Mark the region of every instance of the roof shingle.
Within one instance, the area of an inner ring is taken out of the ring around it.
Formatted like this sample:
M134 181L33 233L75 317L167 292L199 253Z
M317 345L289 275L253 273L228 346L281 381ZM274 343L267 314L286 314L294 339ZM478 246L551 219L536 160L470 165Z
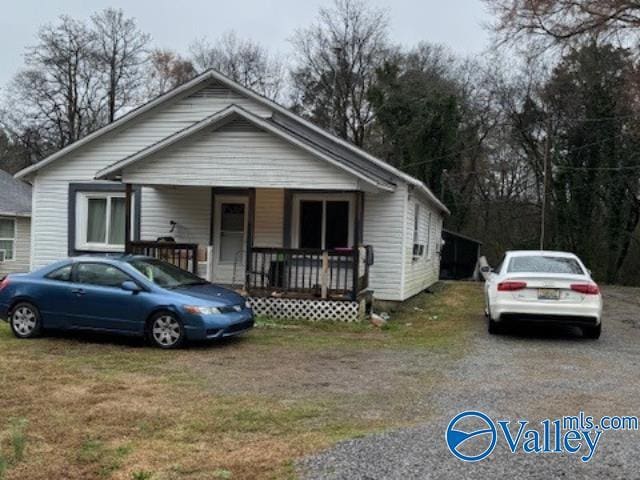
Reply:
M15 216L31 216L32 189L31 186L24 182L16 179L10 174L0 169L0 215Z

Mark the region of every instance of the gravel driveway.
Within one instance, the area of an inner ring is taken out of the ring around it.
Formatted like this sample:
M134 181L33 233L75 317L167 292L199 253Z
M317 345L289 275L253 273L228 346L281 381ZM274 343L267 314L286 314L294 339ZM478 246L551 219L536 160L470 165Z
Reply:
M472 464L462 462L453 457L445 446L444 433L450 419L463 410L474 409L486 412L492 419L527 420L537 424L541 419L575 415L582 410L598 419L603 415L640 415L640 289L615 287L604 290L605 310L602 338L596 341L582 338L577 328L542 332L538 329L520 328L502 336L488 336L485 321L472 326L476 331L465 355L449 370L449 381L424 392L425 399L433 404L434 414L418 426L340 443L330 450L304 459L298 464L300 476L307 479L378 479L503 478L640 478L640 432L603 432L596 453L590 462L582 463L578 455L558 454L512 454L500 437L495 451L486 459Z

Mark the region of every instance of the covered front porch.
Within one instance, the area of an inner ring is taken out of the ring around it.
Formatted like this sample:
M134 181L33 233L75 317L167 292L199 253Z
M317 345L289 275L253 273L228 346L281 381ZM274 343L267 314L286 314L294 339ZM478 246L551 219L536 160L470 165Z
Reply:
M311 301L325 302L321 309L323 316L335 316L335 310L341 312L336 318L361 316L361 307L369 301L369 268L373 261L373 249L362 242L363 225L364 191L269 188L238 188L125 184L126 239L134 239L133 228L139 228L138 239L126 241L125 248L126 253L149 255L167 261L209 280L241 291L249 297L257 312L277 316L294 316L315 317L307 312ZM140 207L135 209L136 195L140 195Z
M95 180L115 180L126 186L126 251L160 257L195 272L213 282L241 289L253 299L273 299L281 302L360 302L369 290L369 268L373 261L373 251L363 243L364 198L395 192L396 186L388 174L343 147L300 126L274 117L262 118L236 105L230 106L99 171ZM134 192L139 192L139 202L134 210ZM139 210L141 218L130 218Z

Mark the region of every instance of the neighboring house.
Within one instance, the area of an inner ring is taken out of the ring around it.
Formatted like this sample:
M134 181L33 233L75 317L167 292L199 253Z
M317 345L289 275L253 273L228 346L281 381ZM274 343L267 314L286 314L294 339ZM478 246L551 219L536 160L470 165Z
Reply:
M21 272L29 272L30 260L31 202L32 193L30 186L22 181L14 179L12 175L0 169L0 279L10 273Z
M438 281L442 221L448 210L423 183L214 71L208 71L17 174L34 184L32 263L33 269L68 255L124 251L154 255L195 271L213 282L245 287L257 312L276 316L353 319L362 312L367 297L401 302Z

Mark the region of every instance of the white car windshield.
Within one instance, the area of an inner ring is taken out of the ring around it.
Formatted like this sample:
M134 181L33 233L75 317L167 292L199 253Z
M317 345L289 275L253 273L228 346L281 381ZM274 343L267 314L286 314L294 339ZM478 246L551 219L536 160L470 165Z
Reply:
M511 258L508 267L508 273L539 273L583 275L585 273L576 259L568 257L548 256L533 256L518 256Z

